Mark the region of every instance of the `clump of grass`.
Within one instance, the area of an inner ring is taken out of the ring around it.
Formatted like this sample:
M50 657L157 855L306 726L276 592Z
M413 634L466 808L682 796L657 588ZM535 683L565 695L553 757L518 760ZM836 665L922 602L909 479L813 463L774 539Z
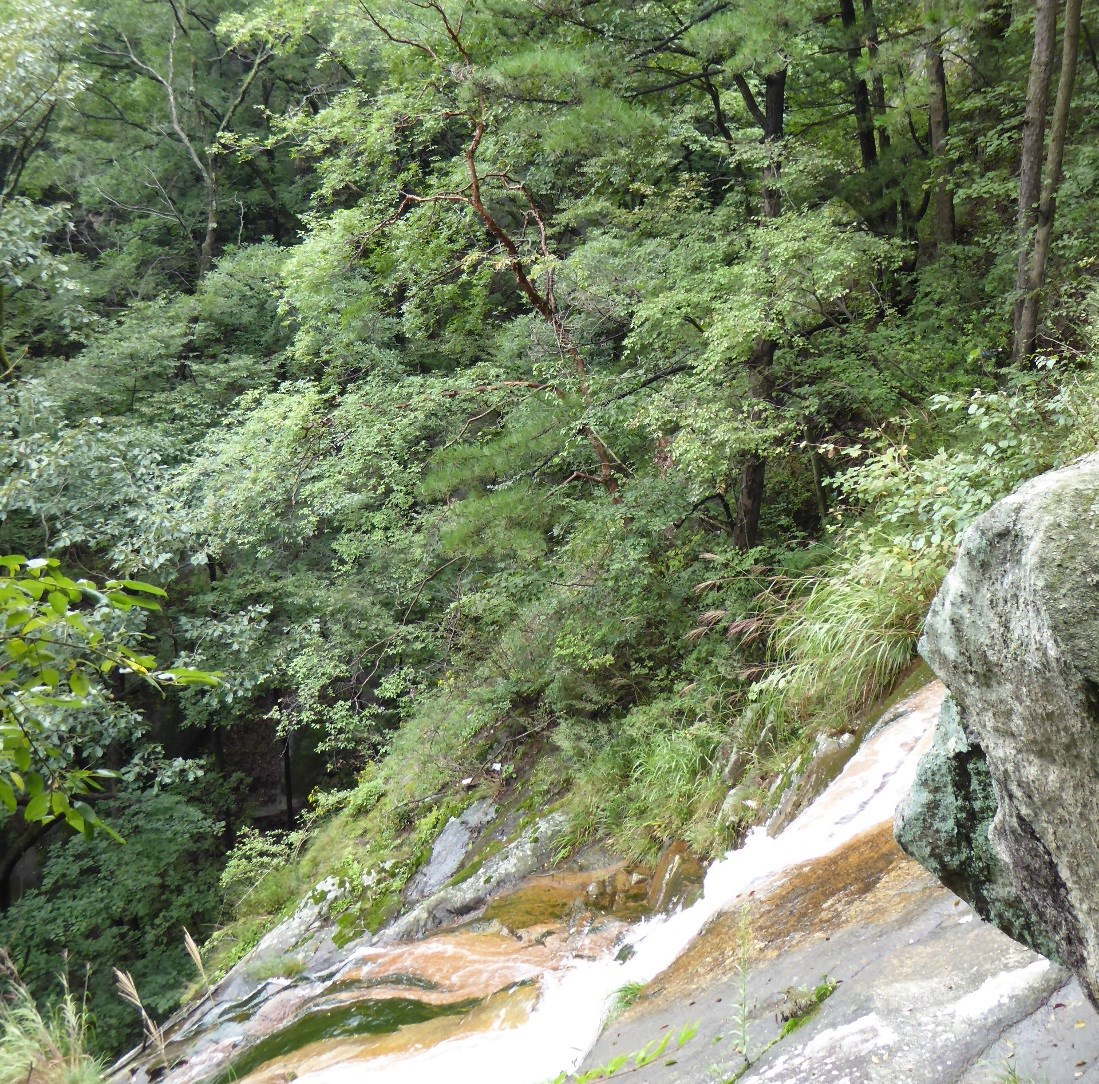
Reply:
M698 854L717 855L731 842L716 818L729 786L722 780L720 751L727 736L727 717L712 715L714 698L697 691L668 697L634 708L612 728L580 718L560 722L553 736L556 750L542 759L536 785L551 777L573 781L564 804L570 816L567 847L574 850L592 839L612 838L620 851L634 859L653 859L669 839L684 839Z
M213 1002L212 986L205 966L201 951L188 930L184 926L183 930L185 950L195 967L207 997Z
M1044 1077L1040 1079L1022 1073L1017 1067L1009 1062L1005 1061L1001 1065L990 1067L990 1074L987 1078L988 1084L1046 1084L1048 1078Z
M781 1015L783 1023L779 1038L785 1038L811 1019L819 1008L838 988L838 983L825 977L817 985L810 989L791 990L787 992L787 1006Z
M644 983L636 981L632 981L624 984L617 989L611 997L608 1008L604 1026L608 1025L625 1012L636 1003L644 988Z
M776 668L756 685L755 694L782 729L792 729L809 720L820 727L849 719L895 680L913 659L924 616L945 572L939 553L930 552L924 557L917 553L867 546L812 580L799 596L778 601L768 647Z
M85 997L72 991L66 977L62 975L62 996L50 1011L41 1010L6 955L0 955L0 976L4 981L5 995L0 1007L0 1084L102 1084L104 1067L88 1050L91 1026Z
M277 921L275 917L265 915L231 921L216 931L206 942L203 948L208 973L215 982L221 978L253 949ZM188 996L197 997L200 991L197 983Z
M267 959L259 960L248 966L247 971L249 978L256 982L261 982L275 978L283 978L292 979L302 974L305 968L305 964L299 957L291 955L281 955Z

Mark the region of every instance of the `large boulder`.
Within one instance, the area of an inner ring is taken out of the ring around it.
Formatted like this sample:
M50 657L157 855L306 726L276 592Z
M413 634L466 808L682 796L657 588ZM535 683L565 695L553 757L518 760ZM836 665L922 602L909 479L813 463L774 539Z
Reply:
M1092 1002L1099 1005L1099 587L1099 456L1093 456L1035 479L990 509L964 535L956 562L930 609L920 650L957 700L967 742L983 751L995 798L995 811L987 832L1012 886L1060 958L1076 973Z

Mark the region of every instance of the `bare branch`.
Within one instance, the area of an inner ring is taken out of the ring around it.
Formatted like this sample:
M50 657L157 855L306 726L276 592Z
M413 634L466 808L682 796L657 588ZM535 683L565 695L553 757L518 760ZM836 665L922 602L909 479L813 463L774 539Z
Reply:
M396 44L400 44L411 47L421 52L437 62L440 62L440 58L432 48L424 43L398 36L380 21L373 13L367 5L360 0L360 6L367 18L378 31L388 40Z

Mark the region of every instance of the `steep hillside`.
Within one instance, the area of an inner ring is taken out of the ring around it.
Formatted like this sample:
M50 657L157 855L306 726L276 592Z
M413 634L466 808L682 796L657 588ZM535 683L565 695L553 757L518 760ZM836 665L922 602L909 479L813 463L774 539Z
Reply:
M663 855L717 859L764 822L787 826L855 750L872 706L907 674L928 607L970 522L1025 480L1095 449L1098 431L1095 153L1098 80L1092 0L861 0L338 0L320 5L290 0L0 0L0 696L0 937L21 977L22 1010L84 1007L96 1024L78 1041L107 1061L225 976L323 889L336 918L325 960L404 919L410 934L459 916L479 892L563 862L572 874L657 868ZM819 785L789 786L810 762Z

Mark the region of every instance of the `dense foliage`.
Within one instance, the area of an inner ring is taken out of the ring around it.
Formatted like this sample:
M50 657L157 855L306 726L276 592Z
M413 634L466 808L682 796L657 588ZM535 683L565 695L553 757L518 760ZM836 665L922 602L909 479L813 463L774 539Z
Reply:
M923 612L967 523L1022 479L1096 446L1096 124L1095 4L993 0L380 0L376 2L0 0L0 553L30 554L0 584L45 620L125 648L154 675L153 657L225 678L167 699L134 677L86 689L84 656L70 645L59 664L7 654L45 680L0 670L0 694L13 682L71 773L111 768L127 854L50 829L39 885L8 910L0 934L25 948L28 982L46 991L62 944L102 972L125 965L158 1012L167 1009L188 976L180 926L215 937L216 968L238 956L325 871L374 886L347 921L376 922L446 814L472 794L496 790L537 807L562 799L577 842L599 834L642 854L679 835L704 852L727 846L745 826L718 813L734 782L760 798L815 730L844 727L911 662ZM9 726L0 755L7 881L27 848L24 815L42 790L6 788L27 757ZM300 832L279 840L246 829L290 821L312 787L312 827L343 817L321 864ZM153 841L202 872L181 889L144 893ZM167 591L159 610L82 605L83 579L136 603ZM124 1032L100 985L91 997L106 1047ZM208 885L243 825L218 912ZM58 802L53 813L80 827L86 813Z

